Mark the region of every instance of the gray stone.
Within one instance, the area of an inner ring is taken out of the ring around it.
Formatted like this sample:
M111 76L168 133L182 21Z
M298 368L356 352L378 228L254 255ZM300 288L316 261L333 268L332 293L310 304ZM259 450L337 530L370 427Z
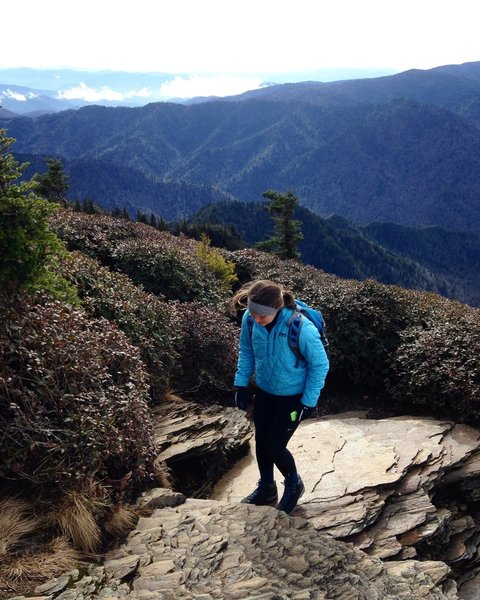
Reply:
M290 443L307 490L291 517L271 507L255 507L238 502L255 487L259 475L251 452L223 477L209 499L187 498L182 494L159 488L143 495L138 504L151 508L150 516L142 516L124 544L108 553L102 566L92 565L83 577L70 573L37 588L36 592L49 593L42 600L348 600L480 600L479 519L468 513L468 502L480 501L480 432L468 426L419 418L368 420L356 414L303 422ZM160 449L159 459L183 473L187 465L195 465L192 488L203 494L234 457L252 441L252 427L239 410L220 407L205 408L178 401L155 407L156 436ZM453 487L459 496L444 506L434 504L441 491ZM438 560L418 560L417 551L432 541ZM464 564L470 570L458 579L458 592L450 566L460 573ZM208 473L204 476L198 465L207 466Z
M135 555L128 555L122 558L107 559L104 564L106 575L115 579L121 580L135 572L140 564L140 556L133 554Z
M418 567L415 561L402 563L398 566L381 561L317 531L313 525L303 518L290 517L270 507L258 507L236 503L189 499L181 506L154 511L151 517L155 527L161 526L166 535L152 543L151 549L152 562L144 566L139 565L127 599L146 598L214 599L249 600L288 598L322 598L326 599L367 598L381 600L405 600L413 598L444 599L448 598L441 590L450 570L445 565L434 563ZM146 532L152 525L146 517L137 525ZM128 552L130 539L135 540L141 532L131 532L124 551Z
M152 509L164 508L168 506L173 507L183 503L186 499L185 495L166 488L155 488L142 493L138 501L139 506L145 506Z
M153 409L155 438L159 451L157 462L164 463L175 473L181 473L177 480L182 492L190 496L207 495L218 478L226 473L238 458L239 454L247 452L249 440L254 432L243 411L229 407L215 406L203 406L178 399L174 401L164 402Z
M357 415L340 416L307 421L301 425L289 443L306 487L306 492L294 513L307 519L319 530L341 540L352 542L356 547L382 559L395 557L402 560L414 558L419 544L448 533L450 546L443 551L442 559L451 562L469 561L477 551L479 534L470 517L459 501L452 509L434 505L432 499L439 486L456 485L467 501L480 496L474 485L480 484L480 432L470 427L426 418L399 417L391 419L369 420ZM259 476L252 454L241 461L215 486L211 498L220 501L238 501L253 490Z
M40 595L43 594L54 594L64 590L72 581L72 578L70 574L66 574L60 577L56 578L49 581L44 584L40 585L35 588L35 593Z

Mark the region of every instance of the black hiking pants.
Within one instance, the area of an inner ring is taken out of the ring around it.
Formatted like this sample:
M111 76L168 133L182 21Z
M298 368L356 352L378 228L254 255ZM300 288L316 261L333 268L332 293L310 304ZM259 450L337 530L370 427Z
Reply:
M273 481L273 470L274 464L284 477L296 473L296 464L293 456L287 448L287 444L298 426L298 421L292 422L290 413L298 407L302 394L291 396L276 396L257 388L253 412L253 419L255 427L255 440L256 458L262 481L267 482Z

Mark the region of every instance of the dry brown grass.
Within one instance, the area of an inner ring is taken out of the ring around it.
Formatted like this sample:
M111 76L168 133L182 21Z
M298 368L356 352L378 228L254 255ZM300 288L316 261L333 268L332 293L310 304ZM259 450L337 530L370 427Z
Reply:
M61 534L72 542L74 548L87 554L93 554L99 550L102 542L102 535L99 523L108 504L108 490L98 481L91 479L82 484L78 489L71 489L65 492L60 502L56 504L47 516L48 524L60 530Z
M175 402L182 403L185 401L180 396L171 391L166 392L166 393L164 397L164 401L167 402Z
M100 549L102 540L101 529L97 522L99 511L105 509L105 504L103 500L85 491L70 490L66 492L62 500L48 516L49 522L53 525L57 525L64 536L71 540L74 548L86 553L94 553Z
M34 508L32 504L15 497L5 498L0 499L0 588L4 590L27 590L34 585L77 567L80 563L80 556L71 546L66 538L58 538L46 543L42 541L45 532L46 520L33 515Z
M155 472L156 478L158 482L158 486L161 487L171 489L173 488L171 474L166 462L162 461L155 462Z
M114 537L123 538L131 531L138 521L138 512L124 506L117 506L106 520L104 526L107 532Z
M12 552L25 536L33 533L41 524L41 520L32 515L33 509L31 505L25 501L12 497L0 499L0 530L1 534L0 541L0 562L2 562L2 558Z
M31 583L32 585L41 581L47 581L52 578L75 568L79 566L81 562L80 554L73 549L66 538L60 537L54 539L36 552L30 552L19 555L14 555L3 561L0 565L0 584L13 588L19 584L26 584Z

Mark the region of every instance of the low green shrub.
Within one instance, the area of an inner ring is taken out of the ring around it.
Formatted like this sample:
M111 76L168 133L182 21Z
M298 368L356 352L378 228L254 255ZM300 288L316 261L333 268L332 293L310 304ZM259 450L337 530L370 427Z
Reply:
M129 240L119 243L112 253L112 257L115 268L128 275L134 283L142 285L146 291L164 297L168 300L175 300L186 302L197 300L205 304L218 305L225 299L226 295L221 282L210 269L204 267L196 258L195 253L196 243L191 240L185 240L178 244L169 245L164 242L150 241L147 245L141 240Z
M74 288L55 270L55 265L66 253L64 244L56 234L49 228L48 219L56 210L56 206L30 193L28 196L1 196L0 201L0 287L12 295L24 289L30 292L43 291L53 298L72 303L79 303Z
M396 402L403 407L413 407L424 413L441 418L448 418L478 426L480 421L480 310L467 310L463 309L455 311L443 311L443 318L427 328L416 326L405 331L402 336L403 342L395 355L392 367L391 392Z
M0 476L63 488L91 477L117 480L131 473L131 486L139 485L153 474L155 447L148 405L148 387L146 373L138 351L116 327L105 319L91 320L84 311L45 298L38 304L31 298L19 297L14 305L4 302L2 296L0 304L0 317L4 325L0 332L0 437L2 444L2 460L0 464Z
M188 303L172 302L175 327L180 334L178 350L179 358L177 365L178 371L172 382L175 390L182 395L196 398L209 396L209 399L224 397L226 393L231 391L236 367L238 335L238 329L222 311L206 307L197 302Z
M199 242L196 247L196 258L209 269L220 282L221 286L224 291L230 291L233 284L237 281L237 277L235 273L235 263L226 259L219 250L211 247L211 240L206 234L202 234Z
M188 302L194 300L207 304L220 304L226 297L229 287L224 285L233 281L234 275L231 271L233 267L219 254L213 249L206 256L199 250L201 243L183 236L177 237L166 231L160 231L142 223L133 223L127 220L104 215L94 215L74 212L69 210L61 210L51 218L51 222L54 229L71 250L79 250L112 269L128 275L133 282L143 286L146 291L167 299Z
M127 336L130 342L139 348L140 354L148 373L152 400L156 402L162 400L170 387L170 381L178 359L178 355L175 349L178 335L171 323L171 306L152 294L148 294L140 287L133 284L129 277L120 273L113 272L96 261L79 252L74 252L62 262L61 269L62 275L75 285L83 306L90 315L96 318L103 317L116 324Z

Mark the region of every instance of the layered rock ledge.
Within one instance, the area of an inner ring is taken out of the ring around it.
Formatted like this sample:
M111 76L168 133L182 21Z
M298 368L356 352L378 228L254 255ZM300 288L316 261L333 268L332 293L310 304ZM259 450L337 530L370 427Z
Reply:
M240 504L238 500L251 491L259 476L251 452L221 479L208 500L188 498L190 488L204 495L231 461L246 451L253 432L250 424L239 410L216 407L204 408L176 401L156 410L156 432L161 451L158 459L167 461L176 481L183 481L182 493L157 488L142 496L139 502L150 507L152 515L141 518L125 542L107 555L101 564L91 565L83 572L75 571L38 587L31 596L39 600L137 600L144 599L247 600L325 600L480 599L478 548L480 541L478 512L480 489L480 432L467 426L418 418L371 420L352 414L307 421L299 429L290 443L308 490L291 517L271 507L257 507Z
M344 415L331 418L306 421L295 434L289 445L296 459L307 490L294 514L308 520L319 532L327 533L336 539L351 542L354 547L383 560L435 559L447 564L453 569L453 574L461 583L476 572L480 540L478 515L480 491L480 432L470 427L431 419L402 417L370 421L358 415ZM212 499L238 501L252 490L258 478L255 464L249 459L240 462L215 488ZM467 597L473 599L480 598L480 594Z
M83 600L93 598L104 600L328 600L338 599L399 600L407 599L452 600L457 599L455 583L447 579L448 569L443 563L410 561L385 563L317 531L313 525L303 518L290 517L270 507L257 507L234 503L205 500L184 499L180 494L172 494L166 490L156 490L154 502L166 508L155 509L152 515L141 519L124 544L107 556L103 566L91 568L88 574L80 578L77 571L37 588L37 600Z

